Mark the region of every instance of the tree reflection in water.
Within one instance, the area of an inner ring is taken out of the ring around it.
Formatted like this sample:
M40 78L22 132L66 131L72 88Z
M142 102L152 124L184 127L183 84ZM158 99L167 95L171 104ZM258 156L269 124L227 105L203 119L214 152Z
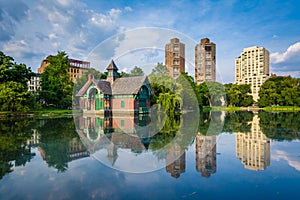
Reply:
M139 118L133 118L128 121L126 119L118 118L114 121L110 118L100 118L95 121L93 126L87 127L90 139L96 141L99 136L105 135L109 144L113 141L116 145L107 145L108 153L108 157L114 164L117 154L117 148L125 147L131 149L133 153L142 154L144 151L151 152L156 156L158 160L166 160L166 171L171 173L172 177L179 177L185 170L185 152L194 142L196 150L196 170L206 178L217 172L216 159L217 159L216 138L220 133L226 132L232 134L236 134L236 157L239 158L244 166L249 169L262 170L270 165L270 139L279 141L300 139L300 113L296 112L280 112L276 113L263 111L256 113L244 111L242 112L205 112L200 114L200 121L198 125L193 124L193 116L188 114L164 118L159 116L155 119L149 116L143 116ZM68 162L77 159L89 156L92 151L88 147L83 145L86 142L80 138L76 130L73 118L48 119L26 118L0 118L0 180L4 175L13 171L14 167L25 165L36 155L32 152L32 148L37 148L48 166L56 168L60 172L65 172L68 168ZM125 134L135 134L136 138L126 137L127 143L120 136L125 133L121 130L126 130ZM262 150L259 156L248 151L254 151L258 147ZM256 160L261 165L251 163L250 160ZM220 130L217 124L224 124L223 128ZM112 128L112 123L116 123L116 127ZM197 131L192 130L196 125ZM120 135L112 135L113 132ZM133 119L133 123L128 122Z

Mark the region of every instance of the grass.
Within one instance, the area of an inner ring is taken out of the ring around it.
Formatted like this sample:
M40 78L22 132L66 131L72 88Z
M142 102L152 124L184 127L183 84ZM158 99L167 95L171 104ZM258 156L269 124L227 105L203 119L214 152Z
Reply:
M8 116L8 117L12 116L27 117L39 116L40 117L62 117L69 116L73 114L73 110L55 109L51 109L47 108L49 109L44 109L36 111L31 111L24 113L16 112L12 112L6 111L0 112L0 117L4 117Z
M273 106L269 107L266 107L262 108L263 110L268 111L281 111L285 112L287 111L291 112L300 111L300 107L288 106Z
M257 107L239 107L227 106L229 107L223 106L212 106L214 107L205 106L204 108L203 106L203 111L247 111L245 110L254 111L262 110L267 111L276 111L281 112L279 111L286 112L295 112L300 111L300 107L286 106L274 106L261 108Z

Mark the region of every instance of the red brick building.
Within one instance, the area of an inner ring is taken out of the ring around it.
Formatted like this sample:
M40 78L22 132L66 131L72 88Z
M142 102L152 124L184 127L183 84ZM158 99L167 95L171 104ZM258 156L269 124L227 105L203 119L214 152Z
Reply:
M113 60L106 69L108 71L108 75L106 80L100 80L94 79L93 75L89 75L89 79L76 95L79 99L80 108L84 114L103 114L107 113L118 114L125 114L148 113L150 106L150 97L152 94L152 90L148 78L145 76L117 78L117 73L118 69Z
M73 83L76 83L76 79L82 77L84 73L86 73L90 67L90 62L84 61L68 58L69 64L70 62L70 66L68 69L68 73L70 76ZM44 73L45 69L48 65L50 65L49 59L55 56L49 55L42 61L40 66L38 69L38 74L40 74Z

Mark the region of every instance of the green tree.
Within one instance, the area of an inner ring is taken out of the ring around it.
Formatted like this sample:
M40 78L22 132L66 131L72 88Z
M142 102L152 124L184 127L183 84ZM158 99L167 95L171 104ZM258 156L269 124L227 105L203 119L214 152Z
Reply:
M89 68L81 77L77 79L75 84L74 85L74 93L76 94L84 85L88 80L88 76L91 75L93 75L95 79L99 79L98 80L102 79L106 79L107 75L104 74L94 68Z
M224 84L225 88L227 100L227 104L233 106L240 106L244 107L252 105L254 101L252 96L248 94L251 92L251 86L247 84L239 84L241 85L235 84Z
M152 73L150 74L157 75L167 75L168 71L166 66L164 65L162 64L164 63L157 63L157 65L153 70L152 68Z
M28 68L23 64L19 64L15 63L13 58L4 54L4 53L0 51L0 110L5 111L13 111L24 112L28 111L33 108L33 105L35 101L33 96L28 90L27 82L28 82L33 74L30 68Z
M35 102L33 102L34 98L32 94L27 90L27 86L25 89L22 84L17 82L16 82L11 81L0 84L0 100L1 110L3 111L22 112L26 112L30 110Z
M223 85L217 82L205 82L195 86L197 87L196 90L202 100L202 105L207 106L207 105L212 106L218 106L222 105L222 98L224 101L226 96L225 94L225 90Z
M159 109L161 109L161 107L165 109L167 115L171 117L174 117L175 113L175 111L179 109L180 107L180 100L178 96L174 94L166 93L161 93L158 98L157 102L159 105Z
M57 108L69 108L72 104L72 94L73 84L70 76L68 73L68 69L70 65L67 54L63 51L54 56L49 58L49 65L45 68L45 72L41 74L41 83L40 100L44 102L49 106L53 106Z
M31 68L27 68L25 64L17 64L12 57L8 56L7 56L2 52L0 50L0 84L3 84L1 83L12 81L21 83L24 87L27 87L27 83L30 79L31 76L35 74L31 71Z
M139 67L135 66L130 72L129 76L133 76L131 77L138 76L144 76L144 74L143 70Z
M275 77L271 78L264 82L260 89L259 94L260 100L259 98L258 105L262 107L267 106L272 106L276 105L285 106L300 106L300 81L299 79L290 77L291 76L284 77L278 76L280 77Z

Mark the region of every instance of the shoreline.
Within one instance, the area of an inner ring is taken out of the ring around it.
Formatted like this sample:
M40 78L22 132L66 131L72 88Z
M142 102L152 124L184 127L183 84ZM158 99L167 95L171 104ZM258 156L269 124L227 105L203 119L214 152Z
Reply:
M296 112L300 111L300 107L284 106L263 107L255 107L251 106L247 107L230 107L232 106L227 107L223 106L214 106L212 107L205 107L204 106L203 111L240 111L249 111L256 112L260 111L275 112Z
M252 107L234 107L215 106L211 107L203 107L202 111L206 112L209 111L225 111L229 112L238 111L249 111L256 112L260 111L275 112L298 112L300 111L300 107L279 106L269 107L262 107L264 108L250 106ZM7 117L61 117L72 116L75 114L80 114L80 112L73 112L73 110L42 110L40 111L31 111L27 113L11 112L6 111L0 112L0 118Z

